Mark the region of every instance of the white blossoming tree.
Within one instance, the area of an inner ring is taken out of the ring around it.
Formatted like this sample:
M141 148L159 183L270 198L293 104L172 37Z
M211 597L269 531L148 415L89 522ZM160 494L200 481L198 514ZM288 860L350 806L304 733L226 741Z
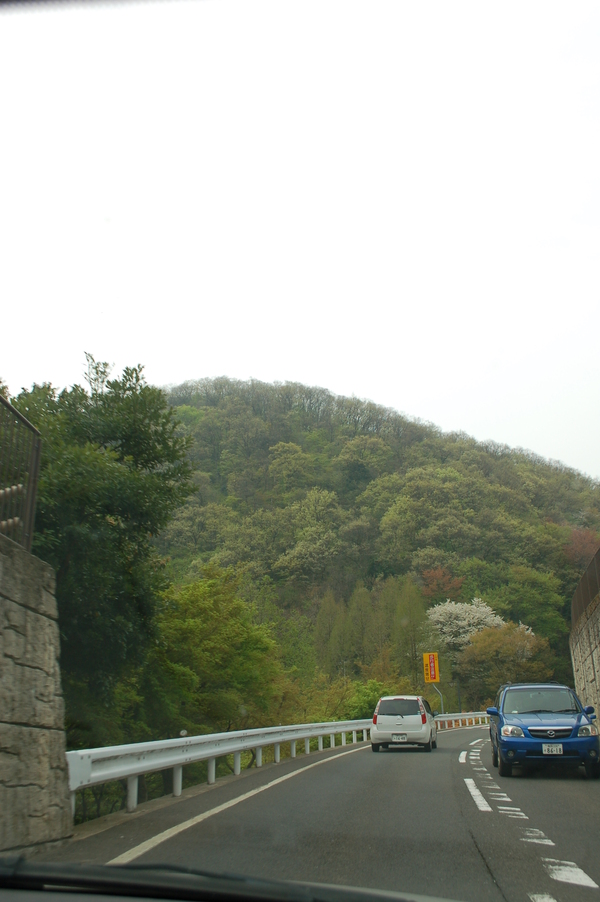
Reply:
M490 606L483 602L481 598L475 598L469 603L460 603L449 601L436 605L429 609L428 616L431 624L437 632L451 657L455 659L458 654L468 645L473 635L487 628L501 628L504 624L504 620L494 612Z

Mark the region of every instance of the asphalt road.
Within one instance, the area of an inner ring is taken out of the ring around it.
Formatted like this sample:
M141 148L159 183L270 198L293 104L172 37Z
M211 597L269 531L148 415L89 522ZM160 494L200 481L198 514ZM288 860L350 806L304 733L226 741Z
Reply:
M543 902L600 899L600 781L586 781L583 771L567 773L557 769L501 778L492 766L487 727L440 732L437 749L430 754L408 748L372 754L368 743L292 759L184 793L181 799L142 805L134 815L121 814L81 829L77 840L45 859L97 863L134 861L138 864L166 863L211 871L278 879L349 885L424 894L472 902L496 900Z

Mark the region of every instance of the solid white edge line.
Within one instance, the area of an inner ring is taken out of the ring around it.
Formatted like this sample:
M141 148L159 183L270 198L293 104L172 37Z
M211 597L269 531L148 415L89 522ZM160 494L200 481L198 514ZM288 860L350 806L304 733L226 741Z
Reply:
M546 858L542 858L542 862L549 876L556 881L593 888L598 888L598 884L573 862Z
M555 898L550 895L546 893L542 893L538 894L534 893L528 893L529 899L533 902L556 902Z
M313 768L330 762L346 755L365 750L368 746L350 750L334 755L293 771L268 783L247 792L231 800L193 817L160 833L111 860L106 863L110 865L117 865L126 864L143 855L160 844L203 821L210 817L228 809L260 793Z
M479 810L484 811L491 811L493 810L477 787L474 780L470 778L464 778L464 781L469 791Z
M463 764L466 763L467 756L467 752L466 751L462 751L459 756L459 762Z
M476 744L485 741L481 738L476 740L475 740L470 743L471 747L472 746Z

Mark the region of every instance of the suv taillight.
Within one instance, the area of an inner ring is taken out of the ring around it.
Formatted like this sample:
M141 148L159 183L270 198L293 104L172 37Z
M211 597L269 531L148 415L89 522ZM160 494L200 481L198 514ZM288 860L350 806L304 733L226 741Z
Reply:
M373 716L373 724L376 725L377 723L377 714L376 712Z
M425 709L423 704L421 700L419 698L418 702L421 714L422 725L423 724L424 726L427 722L427 717Z

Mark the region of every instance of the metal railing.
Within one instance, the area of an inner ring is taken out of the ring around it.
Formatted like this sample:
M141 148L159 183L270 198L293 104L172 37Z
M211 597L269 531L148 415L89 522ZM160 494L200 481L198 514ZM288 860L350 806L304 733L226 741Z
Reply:
M573 597L571 607L571 628L573 628L584 612L600 593L600 547L589 564L578 585Z
M119 780L127 780L127 811L134 811L137 805L139 777L156 771L173 770L173 796L180 796L182 789L182 769L184 765L204 760L208 761L208 784L216 781L216 758L233 754L235 775L241 774L241 752L254 751L256 767L262 767L262 748L273 746L275 763L279 763L281 743L290 743L290 757L296 758L296 743L304 741L304 751L307 756L310 752L310 741L316 738L318 751L323 750L323 739L328 736L330 749L336 746L336 736L341 735L341 746L346 745L347 735L352 734L352 743L356 743L358 734L362 731L362 741L367 741L372 723L371 718L351 721L304 724L219 733L66 752L72 807L75 811L75 792L86 787ZM486 712L469 712L436 716L436 725L442 730L489 723L489 718Z
M305 754L310 754L310 739L317 739L318 750L323 750L323 738L328 736L331 749L336 745L336 736L341 734L341 745L346 745L347 734L352 733L352 743L357 743L357 734L362 730L364 742L372 723L372 719L293 725L232 732L227 732L77 751L66 752L72 807L75 811L75 794L78 789L111 781L127 779L127 811L134 811L137 805L139 776L173 768L173 796L182 795L182 765L205 760L208 762L208 784L214 783L216 778L216 758L233 754L235 775L241 773L241 752L254 750L256 767L262 767L262 748L273 746L275 764L280 762L280 745L289 742L291 758L296 757L296 743L303 740Z
M39 431L0 394L0 532L30 551L33 535L36 495L41 453L41 439Z

